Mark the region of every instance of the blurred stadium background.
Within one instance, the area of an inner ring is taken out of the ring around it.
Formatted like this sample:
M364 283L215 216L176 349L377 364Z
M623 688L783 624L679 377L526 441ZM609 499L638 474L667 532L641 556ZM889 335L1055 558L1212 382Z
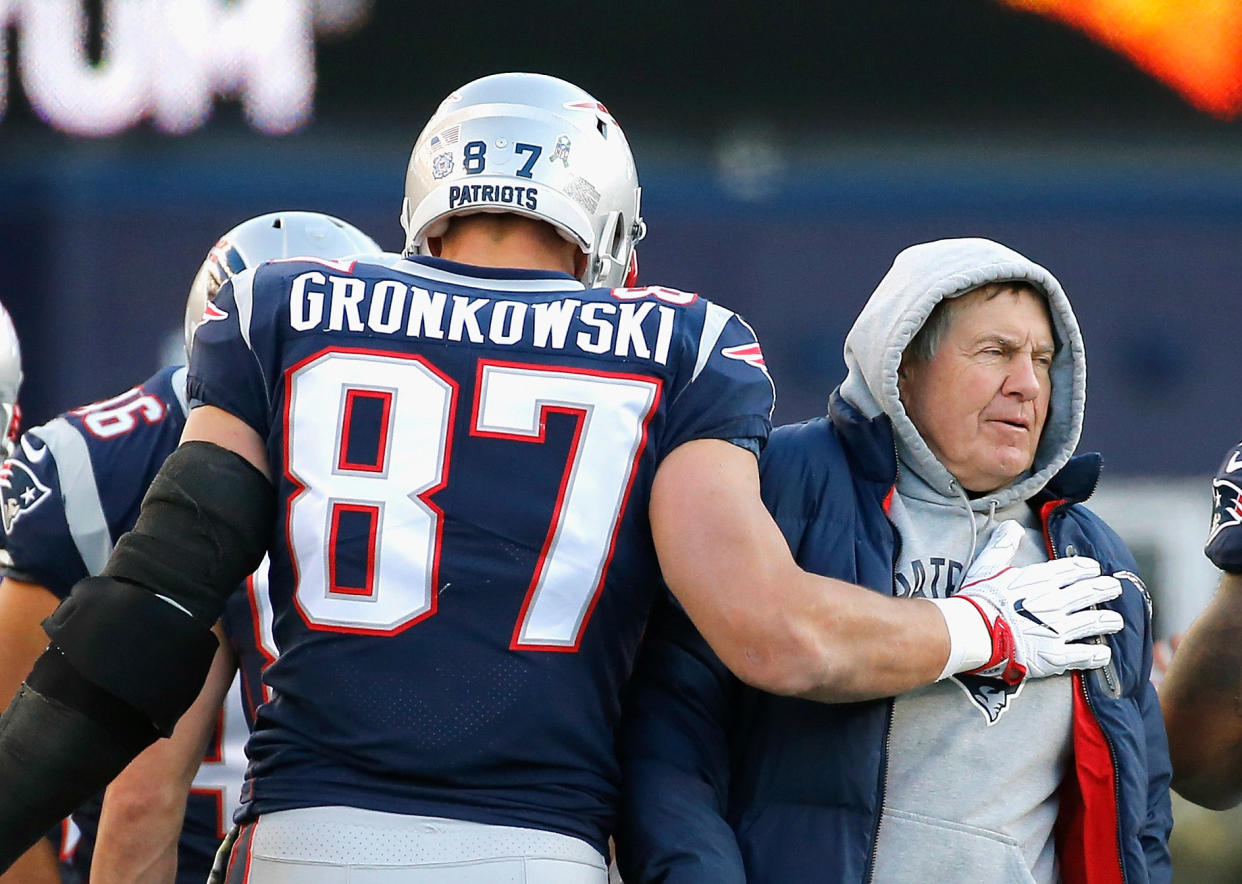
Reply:
M179 356L181 311L192 275L215 237L245 217L286 207L327 211L361 226L389 250L402 246L398 216L408 150L422 123L449 89L473 77L502 70L536 70L572 79L597 95L623 123L637 156L650 235L640 246L642 280L699 291L745 314L757 327L780 392L776 418L783 423L818 414L843 371L844 333L896 252L910 243L948 236L984 235L1004 242L1051 268L1069 291L1089 343L1090 392L1083 448L1103 450L1107 470L1095 504L1137 551L1155 597L1158 635L1181 632L1214 589L1215 573L1199 552L1208 517L1207 477L1242 430L1236 417L1242 220L1242 4L1232 0L794 0L605 4L595 0L449 3L418 0L0 0L0 295L22 335L26 374L22 402L29 427L71 406L118 393ZM1203 812L1179 802L1174 848L1180 882L1242 881L1242 816Z

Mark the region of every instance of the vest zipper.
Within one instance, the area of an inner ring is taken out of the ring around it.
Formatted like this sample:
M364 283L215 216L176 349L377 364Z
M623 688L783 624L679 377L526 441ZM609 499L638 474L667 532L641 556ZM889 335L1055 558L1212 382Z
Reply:
M1115 665L1111 660L1106 666L1092 671L1088 674L1097 680L1108 695L1114 699L1121 699L1122 693L1119 679L1117 675ZM1052 559L1060 557L1050 529L1052 517L1067 505L1067 501L1061 501L1049 511L1044 519L1044 533ZM1106 644L1107 638L1103 636L1095 636L1085 641L1095 644Z
M891 744L891 727L894 711L894 698L887 698L887 716L886 714L884 748L880 773L880 800L877 810L875 824L872 831L870 856L864 884L872 884L876 859L878 852L878 839L887 793L887 768ZM902 542L899 532L889 519L894 538L891 571L895 576L897 564L899 560ZM895 493L900 476L900 459L897 452L896 438L893 442L895 469L893 487L891 493ZM893 595L897 594L893 585Z
M887 795L887 769L889 754L891 747L891 725L894 712L894 699L887 698L887 716L885 724L885 734L884 751L880 774L880 802L877 809L876 820L872 835L870 857L865 878L866 884L872 884L875 865L878 853L878 837L882 822L882 817Z
M1122 856L1122 839L1120 813L1121 798L1116 751L1111 739L1101 725L1100 732L1108 751L1113 772L1114 796L1114 805L1117 809L1115 828L1115 840L1118 868L1123 882L1128 881ZM1043 521L1044 533L1052 558L1060 558L1051 531L1051 522L1053 515L1067 505L1067 501L1062 501L1049 511ZM1098 717L1085 678L1080 680L1082 696L1091 714L1098 724ZM1120 697L1119 683L1115 686L1114 673L1104 672L1105 685L1111 696ZM1107 666L1097 672L1113 669L1112 660ZM1099 641L1108 641L1102 637L1097 637Z

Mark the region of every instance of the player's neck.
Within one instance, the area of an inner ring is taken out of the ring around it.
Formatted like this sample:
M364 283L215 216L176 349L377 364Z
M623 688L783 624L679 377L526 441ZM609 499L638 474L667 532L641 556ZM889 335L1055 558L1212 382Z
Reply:
M578 250L570 243L550 243L544 238L528 234L522 230L516 230L501 238L494 238L481 231L466 230L444 241L439 256L445 259L478 266L562 272L575 275L575 256Z

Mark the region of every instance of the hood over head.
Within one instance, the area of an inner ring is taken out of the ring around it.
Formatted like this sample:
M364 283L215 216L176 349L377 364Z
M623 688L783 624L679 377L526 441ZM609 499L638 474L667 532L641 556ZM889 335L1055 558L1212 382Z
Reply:
M1040 290L1047 299L1057 347L1051 370L1051 396L1048 415L1031 470L1007 486L980 496L971 507L980 510L1031 498L1068 462L1080 438L1086 393L1086 361L1081 333L1067 296L1056 278L1046 269L1003 245L981 237L940 240L911 246L900 253L863 308L846 338L845 357L848 373L841 387L841 396L868 417L885 414L891 419L902 460L939 494L962 499L961 487L934 455L912 423L899 397L898 373L905 349L938 303L992 282L1025 281Z

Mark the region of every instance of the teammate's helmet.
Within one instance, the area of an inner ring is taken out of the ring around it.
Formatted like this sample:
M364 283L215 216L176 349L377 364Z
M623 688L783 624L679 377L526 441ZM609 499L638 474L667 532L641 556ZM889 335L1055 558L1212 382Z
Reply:
M20 410L17 403L19 389L22 381L21 358L20 348L15 328L9 315L4 307L0 304L0 432L0 452L5 458L10 454L20 431Z
M225 233L209 252L193 281L187 302L184 324L187 359L191 349L194 332L201 322L208 302L213 300L225 281L247 269L273 259L293 257L309 257L335 259L353 255L367 256L382 253L380 247L366 234L346 222L326 214L304 211L283 211L263 215L245 221Z
M646 232L640 213L640 190L631 151L622 130L602 104L584 90L555 77L526 73L502 73L478 79L457 90L442 103L416 141L408 167L401 221L407 234L405 256L427 253L427 238L443 235L450 217L481 212L512 213L548 222L588 256L582 282L588 286L613 287L632 282L633 246Z

